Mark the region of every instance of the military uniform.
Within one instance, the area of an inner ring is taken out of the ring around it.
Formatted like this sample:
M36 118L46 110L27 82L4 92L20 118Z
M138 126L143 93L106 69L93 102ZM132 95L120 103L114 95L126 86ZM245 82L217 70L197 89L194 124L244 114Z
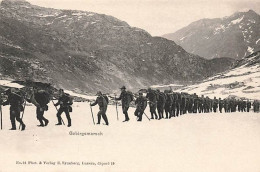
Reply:
M10 105L10 119L12 127L10 130L16 130L16 124L15 120L19 122L21 124L22 128L22 130L25 130L25 125L20 117L20 112L24 110L22 104L24 100L22 96L17 93L14 93L8 90L7 93L8 97L6 101L4 103L3 101L3 106L8 105Z
M101 118L102 117L106 124L107 125L109 125L108 119L106 115L106 114L108 103L104 97L103 98L102 94L99 94L98 97L97 97L95 102L90 105L93 106L94 106L98 104L99 106L99 111L97 115L98 117L98 123L96 124L100 124Z
M166 100L166 95L158 90L157 89L158 98L157 105L157 109L159 117L159 119L165 118L164 117L164 111Z
M166 96L165 111L166 115L166 119L173 117L172 116L172 109L173 99L171 94L169 93L167 93Z
M148 88L148 92L146 96L146 97L149 101L150 111L151 115L151 119L154 119L154 115L155 115L155 119L159 118L158 117L156 112L157 104L157 99L156 95L153 90L149 90Z
M122 109L123 113L125 116L125 121L129 121L130 120L128 114L128 110L130 106L130 102L132 101L131 93L126 91L125 89L127 89L123 86L121 89L122 91L119 98L116 98L116 100L121 100L122 104Z
M142 117L145 110L147 106L147 99L145 97L141 96L139 96L135 101L136 109L134 114L138 117L137 121L142 121Z
M62 95L61 96L58 100L58 102L54 105L56 106L60 105L60 107L57 113L58 122L59 123L55 125L62 125L62 120L61 115L64 111L68 122L68 127L72 126L71 125L71 120L69 112L71 108L71 106L73 103L71 98L69 94L62 93L64 94Z

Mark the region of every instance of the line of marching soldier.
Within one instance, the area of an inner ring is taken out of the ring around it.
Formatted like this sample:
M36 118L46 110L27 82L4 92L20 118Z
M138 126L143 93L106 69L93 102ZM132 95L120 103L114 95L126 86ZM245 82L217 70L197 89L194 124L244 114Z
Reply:
M171 90L166 90L162 93L159 89L155 90L148 88L146 92L146 96L145 97L141 91L135 101L136 109L134 115L138 117L137 121L142 121L142 117L146 108L148 104L149 106L151 115L151 119L159 119L166 118L166 119L179 116L188 113L204 113L217 112L217 109L220 113L224 112L226 113L239 111L240 112L249 112L253 104L253 112L259 112L259 106L260 102L256 100L252 103L248 100L247 101L239 99L231 98L227 98L223 100L221 98L217 99L215 96L213 100L207 96L205 98L203 94L200 98L196 93L193 94L174 92ZM134 100L133 95L130 91L126 91L126 87L124 85L121 89L121 93L119 98L115 98L115 100L122 100L122 110L125 115L125 119L123 122L130 120L128 113L128 109L130 105L130 102Z
M190 113L204 113L217 112L217 109L220 113L224 112L227 113L239 111L240 112L249 112L253 105L253 112L259 112L259 107L260 103L257 99L252 102L244 100L232 98L227 98L223 100L221 98L217 99L217 98L212 99L203 96L199 97L196 93L192 94L174 92L171 90L166 90L162 93L159 89L155 90L148 88L145 97L141 91L135 99L133 93L129 91L126 91L126 87L124 85L121 89L121 93L119 97L115 96L114 101L121 100L122 104L122 110L125 117L124 122L130 121L128 110L132 101L134 101L136 108L134 115L137 117L137 121L141 121L144 113L148 119L159 119L158 120L165 118L167 119ZM16 130L16 121L20 122L21 130L25 130L26 126L22 120L23 114L26 102L33 103L36 107L36 116L40 123L39 127L46 127L50 121L44 117L44 112L48 110L48 104L51 100L55 106L61 106L57 111L57 115L58 123L55 125L62 125L63 121L60 115L64 112L66 116L68 124L67 126L70 127L71 123L70 113L72 109L71 105L73 104L72 97L61 89L59 90L58 101L55 105L52 99L52 93L48 92L48 89L41 89L36 88L27 90L25 95L18 91L14 91L12 88L5 91L5 95L7 96L6 101L2 102L2 97L1 100L0 105L10 105L10 119L12 127L11 130ZM90 104L92 106L99 105L100 110L97 115L98 117L98 123L99 125L102 117L106 125L109 125L108 119L106 115L107 107L109 102L108 97L100 92L98 92L96 101ZM151 118L149 118L145 113L146 106L149 105L151 116Z

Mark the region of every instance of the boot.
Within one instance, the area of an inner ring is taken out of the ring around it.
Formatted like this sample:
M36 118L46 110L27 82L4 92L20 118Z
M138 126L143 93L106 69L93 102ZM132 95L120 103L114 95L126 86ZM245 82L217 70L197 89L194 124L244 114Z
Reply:
M98 121L97 125L99 125L101 120L101 115L98 115Z
M109 125L109 123L106 115L104 115L103 118L105 122L106 125Z
M26 126L25 124L21 124L22 126L21 131L25 130Z
M68 120L68 125L66 126L71 127L71 120Z
M45 122L45 126L47 126L49 122L50 121L46 119Z

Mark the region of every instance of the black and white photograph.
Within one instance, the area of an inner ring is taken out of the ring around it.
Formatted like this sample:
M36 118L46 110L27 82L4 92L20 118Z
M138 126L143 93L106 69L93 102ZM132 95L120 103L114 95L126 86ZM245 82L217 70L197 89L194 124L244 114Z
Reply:
M260 172L260 14L260 1L256 0L0 0L0 172L84 172L88 171L99 172Z

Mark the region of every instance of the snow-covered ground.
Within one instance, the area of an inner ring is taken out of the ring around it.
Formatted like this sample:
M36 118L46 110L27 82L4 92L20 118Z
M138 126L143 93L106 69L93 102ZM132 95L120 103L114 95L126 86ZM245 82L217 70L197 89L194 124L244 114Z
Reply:
M258 63L257 65L249 66L244 65L233 69L229 71L222 73L210 78L199 84L192 85L175 90L175 91L180 92L185 92L193 94L193 93L197 93L199 95L203 95L211 97L209 98L214 98L214 96L219 97L225 98L231 95L248 98L251 99L259 99L260 87L260 67Z
M0 171L33 171L126 171L144 171L195 172L217 172L221 171L236 172L260 172L260 114L251 112L249 113L217 114L189 114L169 120L159 120L149 121L144 115L143 122L138 123L133 115L134 109L129 108L130 120L127 124L121 122L124 118L120 107L118 107L120 121L117 121L115 106L109 106L107 114L111 126L99 125L93 125L89 103L74 103L71 116L72 120L72 127L60 126L54 126L57 121L55 108L49 103L49 110L45 115L50 121L49 126L42 128L37 127L38 121L36 120L35 107L30 105L26 106L24 117L24 121L27 126L26 131L9 131L10 126L9 115L9 107L3 107L3 130L0 131ZM74 162L83 162L96 163L96 165L57 165L57 161ZM51 161L56 163L56 165L28 165L28 161L34 161L38 163L45 161ZM101 136L91 135L84 136L76 135L70 135L70 131L84 133L102 133ZM100 166L97 162L115 162L115 165L108 165ZM97 121L96 115L98 108L96 105L93 109L95 121ZM27 161L27 165L17 164L17 161ZM145 113L149 116L149 109L147 108ZM68 123L63 113L63 121Z

